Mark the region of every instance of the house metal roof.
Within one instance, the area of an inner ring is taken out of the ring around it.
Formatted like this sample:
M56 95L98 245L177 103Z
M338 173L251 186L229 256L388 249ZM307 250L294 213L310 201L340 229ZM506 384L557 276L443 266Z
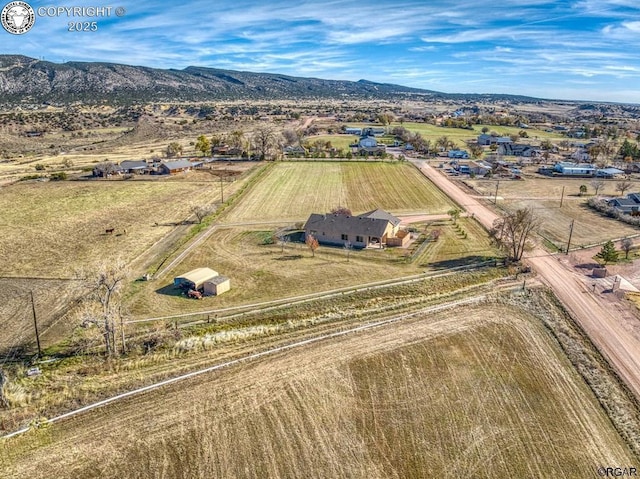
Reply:
M198 287L204 283L218 276L218 272L206 267L202 267L190 271L182 275L176 277L174 280L184 280L189 281L193 283Z
M170 170L175 170L189 168L193 166L191 162L187 160L178 160L176 161L171 161L163 162L162 165L163 165Z
M125 160L120 163L120 168L124 170L139 169L143 169L148 167L149 166L146 161L142 160Z

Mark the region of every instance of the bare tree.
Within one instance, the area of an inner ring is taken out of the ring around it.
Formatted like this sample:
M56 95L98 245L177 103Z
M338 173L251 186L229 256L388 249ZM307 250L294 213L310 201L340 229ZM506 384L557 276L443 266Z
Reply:
M319 243L315 236L311 234L307 234L305 240L305 244L308 246L312 253L312 256L315 257L315 252L318 248L319 247Z
M109 161L104 161L95 165L93 172L93 176L105 177L105 178L113 174L117 171L117 167L113 162Z
M633 244L632 240L628 238L624 238L621 242L621 247L622 251L624 251L625 255L625 259L628 259L629 254L633 246Z
M624 195L625 191L626 191L631 188L632 184L631 182L627 180L623 180L616 183L616 191L619 191L621 196Z
M285 233L278 233L274 235L274 239L281 247L281 255L284 255L284 251L286 246L287 246L290 241L290 236Z
M126 353L126 347L124 325L124 317L122 305L122 291L129 274L127 264L120 260L101 263L95 269L78 274L84 293L84 299L80 317L82 327L88 327L93 326L98 328L104 340L106 356L117 354L116 340L117 330L119 326L121 335L121 352Z
M492 228L489 233L490 237L497 245L508 253L511 260L516 261L520 261L524 252L529 245L529 240L531 235L540 224L540 220L536 217L531 209L527 208L507 213L503 216L495 220Z
M212 207L207 205L192 205L190 209L191 212L196 216L198 223L199 225L205 217L212 213Z
M353 245L350 241L346 241L343 247L343 248L346 252L347 260L347 262L349 262L350 254L353 249Z
M605 183L603 180L599 179L593 179L590 183L595 192L596 197L597 196L600 189L604 187Z
M285 129L282 133L286 146L291 146L295 145L299 143L300 137L298 133L295 130L291 129Z
M252 138L254 147L261 160L264 160L270 157L275 141L275 133L273 127L270 125L266 124L258 127L254 132Z

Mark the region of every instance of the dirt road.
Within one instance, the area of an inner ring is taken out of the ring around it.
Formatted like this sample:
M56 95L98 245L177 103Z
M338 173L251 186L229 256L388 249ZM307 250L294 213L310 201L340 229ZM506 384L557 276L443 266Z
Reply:
M560 262L558 257L551 255L540 248L537 248L527 255L527 260L545 283L551 287L575 320L577 321L631 390L640 400L640 335L637 327L621 321L619 313L592 291L576 273ZM413 163L444 192L487 228L491 227L498 215L463 191L448 178L426 163L418 160Z

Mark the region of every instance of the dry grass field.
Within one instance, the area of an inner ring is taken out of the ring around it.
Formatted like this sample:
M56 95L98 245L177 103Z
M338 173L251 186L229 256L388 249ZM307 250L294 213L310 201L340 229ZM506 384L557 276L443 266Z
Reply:
M327 212L339 205L349 207L355 215L369 210L381 208L396 214L419 211L431 214L444 213L454 206L443 193L427 180L411 165L402 163L360 162L356 163L336 162L292 162L276 164L246 195L230 212L225 219L230 222L279 220L292 221L305 221L310 214Z
M0 357L11 356L15 352L21 352L26 351L30 353L36 351L35 345L36 341L30 292L33 294L41 342L43 347L49 346L53 340L58 339L56 328L51 329L52 324L65 312L69 298L73 296L76 286L73 281L31 279L10 279L0 278ZM20 351L13 349L20 347Z
M190 210L191 204L212 204L220 199L220 185L212 175L198 172L187 181L169 178L150 181L137 181L23 182L3 188L0 197L0 208L3 212L0 231L0 251L3 257L3 276L66 277L80 266L120 257L129 262L140 255L184 221L192 219ZM241 180L225 186L228 194L239 187ZM112 234L104 233L109 228L115 228Z
M120 478L297 477L402 478L435 477L553 477L574 478L597 477L597 467L635 465L637 460L619 437L597 400L537 317L519 307L493 304L461 307L314 344L216 372L115 404L0 444L0 467L5 478Z
M152 316L253 303L337 288L418 273L416 267L404 265L397 257L390 255L389 250L379 251L351 251L348 262L346 252L340 248L319 247L314 257L304 243L289 243L282 254L281 245L263 245L264 239L269 238L276 229L268 230L263 227L221 227L161 280L140 284L139 289L133 297L130 307L135 316ZM172 285L172 277L205 265L230 278L232 289L219 297L208 297L200 301L184 298Z
M531 208L542 221L540 232L558 246L566 246L571 222L575 220L572 238L573 247L585 246L613 239L640 233L637 228L601 215L586 206L586 202L593 192L588 179L566 179L528 178L524 181L500 180L498 195L498 205L508 210L523 208ZM496 180L475 179L464 181L492 201L496 186ZM615 181L606 181L604 187L600 190L600 194L615 195ZM583 184L587 185L589 194L579 197L579 187ZM563 206L559 206L564 186Z
M442 226L436 224L428 228L428 232L437 229L441 231L441 235L438 241L432 242L425 249L413 262L419 266L428 268L438 264L443 265L449 264L454 265L462 260L468 262L472 257L479 261L486 257L495 257L497 253L496 249L491 244L488 234L480 224L471 218L458 218L457 223L458 227L452 225L450 221L443 222Z
M495 257L499 253L490 245L487 233L474 220L463 218L458 220L461 229L457 229L447 220L440 222L438 226L428 226L427 233L436 228L442 232L441 238L429 246L410 263L404 259L409 250L401 248L354 250L349 252L339 247L320 246L313 257L305 243L292 242L285 245L284 254L280 244L262 244L279 227L266 225L234 227L220 227L161 280L138 284L129 308L135 316L163 316L167 314L248 304L413 275L429 269L480 261L484 257ZM232 289L219 297L205 297L201 302L186 298L171 286L172 278L203 264L231 278ZM467 236L463 237L461 231L465 231Z

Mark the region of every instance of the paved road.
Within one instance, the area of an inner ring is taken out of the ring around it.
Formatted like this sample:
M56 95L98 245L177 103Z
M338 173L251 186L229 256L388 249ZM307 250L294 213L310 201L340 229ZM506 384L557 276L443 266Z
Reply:
M537 247L525 257L544 282L549 285L573 317L579 324L633 392L640 400L640 334L637 327L630 327L622 321L620 315L594 293L577 274L559 261L559 257L552 255ZM418 160L414 162L426 176L470 214L474 215L485 227L489 228L498 215L487 207L461 189L447 177L426 163Z

